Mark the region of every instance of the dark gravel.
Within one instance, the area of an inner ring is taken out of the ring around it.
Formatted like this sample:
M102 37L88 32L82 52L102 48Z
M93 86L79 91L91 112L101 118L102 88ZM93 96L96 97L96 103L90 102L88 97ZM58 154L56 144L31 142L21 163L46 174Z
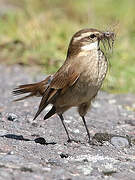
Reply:
M0 82L1 86L0 91L0 167L0 180L6 179L7 180L55 180L98 180L102 179L117 180L129 180L135 179L135 95L130 94L122 95L118 95L108 94L104 92L100 92L94 102L93 102L91 111L87 115L86 119L93 141L93 145L89 145L87 142L86 132L81 119L74 108L64 114L66 126L67 126L71 136L75 139L81 141L69 143L66 142L67 138L61 123L56 114L48 120L44 121L43 118L49 107L33 122L33 118L37 110L40 98L34 98L18 102L12 102L13 98L11 92L13 88L21 83L29 83L42 80L44 76L39 73L35 68L24 68L20 66L8 67L0 64Z

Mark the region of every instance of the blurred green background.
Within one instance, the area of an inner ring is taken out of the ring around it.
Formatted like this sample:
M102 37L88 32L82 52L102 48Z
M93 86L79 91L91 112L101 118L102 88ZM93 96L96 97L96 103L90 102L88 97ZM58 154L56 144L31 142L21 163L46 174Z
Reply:
M135 93L135 0L19 0L0 0L0 63L13 64L18 63L22 65L38 65L44 73L51 73L56 71L62 64L66 56L67 47L71 37L77 31L83 28L90 27L97 28L101 30L113 30L117 35L113 54L110 60L111 64L111 68L110 69L103 87L104 90L115 93L125 93L130 92Z

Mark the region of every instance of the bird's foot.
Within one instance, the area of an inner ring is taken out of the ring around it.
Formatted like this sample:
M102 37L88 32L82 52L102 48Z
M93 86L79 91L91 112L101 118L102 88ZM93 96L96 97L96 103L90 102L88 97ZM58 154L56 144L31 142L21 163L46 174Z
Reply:
M88 144L90 145L94 145L93 141L92 140L88 140Z
M81 141L80 140L70 139L70 138L66 141L69 143L75 142L76 143L80 143Z

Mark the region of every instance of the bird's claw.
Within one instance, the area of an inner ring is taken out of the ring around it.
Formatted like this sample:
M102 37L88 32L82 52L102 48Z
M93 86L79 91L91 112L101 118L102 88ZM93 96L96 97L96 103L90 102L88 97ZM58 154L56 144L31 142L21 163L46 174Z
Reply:
M70 139L68 139L67 142L70 143L75 142L76 143L80 143L80 140Z

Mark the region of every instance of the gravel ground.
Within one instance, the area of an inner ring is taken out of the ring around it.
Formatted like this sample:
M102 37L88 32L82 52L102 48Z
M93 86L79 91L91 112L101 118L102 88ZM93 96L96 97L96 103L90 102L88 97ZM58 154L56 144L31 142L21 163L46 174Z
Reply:
M121 180L135 180L135 95L130 94L124 95L118 95L108 94L100 91L94 103L93 101L91 110L87 115L86 119L93 141L93 145L89 145L87 142L86 132L81 119L77 113L75 108L73 108L64 114L66 126L67 126L71 136L75 139L80 140L79 144L74 142L70 143L66 142L67 138L61 123L56 114L45 122L43 119L45 113L50 109L49 105L44 112L34 121L32 120L37 109L40 98L34 98L18 102L12 102L13 98L11 92L13 88L21 83L29 83L44 79L43 76L34 68L27 69L20 66L7 67L7 66L0 65L0 82L1 86L0 91L0 167L0 180L6 179L7 180L55 180L94 180L98 179Z

